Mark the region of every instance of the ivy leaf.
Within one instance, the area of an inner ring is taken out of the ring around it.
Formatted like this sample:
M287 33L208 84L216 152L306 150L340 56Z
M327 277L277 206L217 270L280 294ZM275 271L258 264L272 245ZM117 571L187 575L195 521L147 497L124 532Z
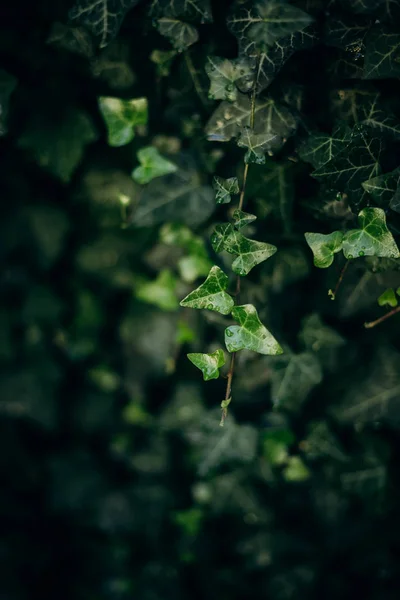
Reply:
M382 148L382 142L378 139L370 139L362 129L359 134L355 136L354 141L348 147L345 153L341 154L317 169L312 176L330 187L347 193L355 203L360 202L365 192L362 187L363 182L380 174L380 170L379 160Z
M178 52L182 52L198 41L199 37L198 31L193 25L171 17L164 17L156 21L155 25L160 34L168 39L172 45Z
M70 20L87 27L95 37L99 39L100 48L105 47L117 34L124 18L128 11L140 1L138 0L77 0L69 13Z
M141 165L132 171L132 177L138 184L146 184L158 177L172 173L177 172L177 166L173 163L166 159L159 153L158 149L152 146L148 146L139 150L137 153L137 157Z
M343 237L343 252L346 258L350 259L359 256L370 256L400 258L400 253L395 241L386 224L386 218L384 210L377 208L366 207L359 213L358 218L360 228L351 230L346 232Z
M229 352L236 352L243 349L251 350L261 354L272 355L282 354L283 350L276 340L260 321L256 310L254 306L250 304L239 306L235 306L232 310L232 316L239 324L239 326L231 326L225 329L225 343Z
M17 85L17 79L2 69L0 69L0 136L7 134L7 123L10 97Z
M382 207L387 207L396 192L400 182L400 167L391 172L368 180L362 183L363 189L371 195L375 203Z
M201 23L208 23L212 22L212 14L209 0L150 0L149 14L154 18L162 16L175 17L179 17Z
M231 202L231 195L235 195L239 194L240 189L239 188L238 179L234 177L226 179L218 176L214 176L213 181L213 188L215 192L215 199L218 204L226 204Z
M264 49L265 46L271 46L278 40L288 35L299 31L307 27L314 20L310 16L300 9L285 2L276 2L268 0L261 0L251 7L245 6L240 8L229 17L227 22L230 30L239 39L243 38L252 42L260 49Z
M382 28L378 28L371 31L366 38L366 47L364 63L364 79L378 79L395 78L400 77L400 34L385 32Z
M175 50L165 51L156 49L152 52L150 56L150 60L156 65L157 74L161 77L167 77L170 73L172 63L177 54Z
M228 285L228 276L217 266L213 266L210 271L205 282L183 299L180 303L181 306L199 309L207 309L215 311L225 315L230 313L234 305L234 301L231 296L226 293Z
M298 354L288 352L283 356L275 359L271 359L269 363L271 374L272 386L271 391L272 401L275 407L283 408L287 410L298 410L301 404L306 398L312 389L322 381L323 377L322 369L319 360L313 353L305 352Z
M215 209L214 196L211 187L202 185L199 173L193 168L191 163L187 164L183 161L186 157L182 156L179 160L179 167L182 162L182 167L177 172L154 179L143 189L137 206L133 216L133 222L136 226L147 227L170 221L180 222L189 226L195 226L205 221Z
M139 125L146 125L148 118L148 103L146 98L140 98L128 100L111 97L99 97L99 107L106 124L108 133L108 143L110 146L117 147L125 145L131 142L135 135L134 128Z
M352 53L356 54L363 51L363 45L365 37L370 27L371 21L368 17L356 17L349 15L343 14L337 17L332 14L326 21L324 41L329 46L333 46Z
M383 0L340 0L346 9L350 9L353 12L357 14L366 14L373 13L382 1Z
M340 153L345 148L349 145L351 138L351 129L345 125L338 125L333 131L331 135L321 132L310 135L305 141L301 143L298 149L298 154L303 161L311 163L313 167L317 169L330 161Z
M165 244L179 247L185 249L185 254L178 262L178 268L181 278L188 283L193 283L198 277L207 275L212 266L203 238L194 234L190 228L180 224L166 223L160 230L160 241Z
M238 230L246 226L258 218L255 215L242 211L238 209L235 209L232 215L232 216L234 223L234 228Z
M83 157L86 146L97 139L97 133L91 120L84 111L69 109L66 113L55 115L35 114L26 126L18 141L18 146L30 151L38 164L46 170L67 183Z
M343 238L343 233L339 231L336 231L329 234L309 233L305 233L305 238L314 255L314 265L319 268L326 268L330 266L334 259L334 254L339 252L342 250Z
M170 270L166 269L159 273L157 277L154 281L137 283L135 289L135 296L140 300L146 303L152 304L165 311L172 311L177 309L179 305L176 293L177 279Z
M225 364L225 358L224 353L222 349L219 349L214 352L209 354L203 353L191 353L187 354L188 359L197 367L202 371L204 382L212 379L218 379L219 375L219 368Z
M398 301L395 293L393 289L394 288L389 288L379 296L378 301L378 305L381 306L386 306L395 307L398 305Z
M225 224L217 225L214 232L211 237L211 244L216 252L224 250L231 254L238 255L232 264L232 270L237 274L243 276L248 274L253 267L271 257L278 250L275 246L266 243L248 239L237 231L229 224Z
M400 188L399 186L395 193L390 202L390 208L394 211L400 213Z
M210 141L215 141L226 142L239 135L244 127L250 127L251 115L252 110L251 105L251 101L247 95L239 94L236 103L222 102L210 118L205 129L207 137ZM255 107L254 134L261 134L273 136L280 136L282 139L287 138L294 133L297 127L297 123L296 119L290 110L276 102L271 97L264 100L256 100Z
M209 99L224 100L231 102L235 101L237 97L237 88L235 84L238 80L242 79L248 75L249 71L248 61L243 58L234 59L232 60L224 58L211 56L207 58L207 62L205 66L205 70L210 80Z
M238 147L247 148L247 151L244 158L245 163L265 164L266 160L264 155L267 150L269 154L273 153L272 148L275 151L279 150L284 144L283 140L276 135L271 133L262 133L256 134L250 127L244 127L237 142Z

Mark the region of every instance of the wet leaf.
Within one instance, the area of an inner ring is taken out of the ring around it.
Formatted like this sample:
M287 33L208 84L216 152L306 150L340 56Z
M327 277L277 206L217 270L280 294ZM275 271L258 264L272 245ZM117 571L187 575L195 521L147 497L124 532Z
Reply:
M354 229L346 232L343 237L343 252L346 258L355 258L359 256L372 256L396 258L400 257L400 253L395 241L386 224L386 218L385 213L382 209L367 207L358 214L359 229Z
M305 233L305 238L313 253L314 257L314 266L321 268L326 268L330 266L334 259L334 255L342 250L343 242L343 233L338 231L329 234L309 233Z
M225 330L225 344L229 352L236 352L243 349L251 350L261 354L272 355L282 354L283 350L279 344L273 336L260 321L257 311L254 306L250 304L239 306L235 306L232 310L232 316L239 324L239 326L234 325L229 327Z
M225 204L231 202L231 195L235 195L239 194L240 189L239 188L238 180L235 176L227 179L218 176L214 176L213 181L213 187L215 191L215 197L217 204Z
M99 97L99 107L106 124L108 133L108 145L117 147L125 145L131 142L135 135L135 127L139 125L146 125L148 118L148 104L146 98L140 98L127 100L111 97Z
M202 284L183 299L179 305L191 308L212 310L220 313L226 315L230 313L234 304L234 300L226 292L229 280L226 274L218 266L213 266L210 271L208 276L204 283Z
M236 100L238 91L236 86L236 82L246 76L250 71L248 63L245 59L229 59L211 56L207 58L205 70L210 80L209 99L224 100L231 102Z
M158 149L152 146L149 146L141 149L137 153L137 157L141 165L132 171L132 177L138 184L146 184L158 177L172 173L177 172L177 166L173 163L165 158L159 153Z
M254 215L249 213L247 213L238 209L235 209L232 215L234 228L238 230L248 225L258 218Z
M219 349L214 352L210 354L196 353L190 353L186 355L192 363L202 371L203 375L203 379L206 381L213 379L218 379L219 375L219 368L225 364L225 358L224 353L222 349Z

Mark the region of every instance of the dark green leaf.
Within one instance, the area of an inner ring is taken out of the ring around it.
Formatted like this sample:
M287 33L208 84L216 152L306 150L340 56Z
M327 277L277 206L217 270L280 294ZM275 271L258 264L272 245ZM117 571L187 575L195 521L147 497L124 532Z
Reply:
M344 14L337 17L332 15L326 20L324 41L327 45L336 47L356 55L363 52L363 47L364 39L370 27L371 22L369 18L351 16Z
M367 207L360 212L358 217L360 228L351 230L346 232L343 237L343 252L346 258L350 259L360 256L370 256L399 258L400 254L399 250L393 237L386 225L386 218L384 210L377 208L371 208Z
M231 202L231 195L235 195L239 194L239 188L238 179L234 177L226 179L218 176L214 176L213 181L213 186L215 193L215 199L218 204L225 204Z
M248 148L244 158L245 163L265 164L266 161L265 156L265 152L271 155L282 147L284 143L283 139L272 133L261 133L257 134L249 127L244 127L241 132L237 142L238 147Z
M234 223L234 228L238 230L246 226L258 218L255 215L247 213L238 209L235 209L232 215L232 216Z
M7 134L7 122L9 107L10 97L17 85L17 79L5 71L1 69L0 72L0 136Z
M395 33L384 32L380 26L370 32L366 38L366 48L364 64L364 79L378 79L395 78L400 77L400 34Z
M215 311L225 315L230 313L234 305L233 299L226 292L228 285L228 276L218 267L213 265L205 282L193 291L180 302L181 306L199 309L206 309Z
M167 77L170 73L171 66L174 59L177 55L176 50L166 51L158 50L154 50L150 56L150 60L156 65L157 70L157 74L161 77Z
M210 80L209 99L226 100L232 102L236 100L237 96L237 88L235 84L238 80L248 76L250 69L248 62L245 58L233 59L229 59L211 56L207 57L207 61L205 66L205 70Z
M251 350L261 354L272 355L282 354L283 350L276 340L260 321L256 310L254 306L250 304L239 306L235 306L232 310L232 317L241 325L228 327L225 331L225 343L229 352L236 352L243 349Z
M177 166L173 163L166 159L159 153L158 149L152 146L148 146L139 150L137 153L137 157L141 165L132 171L132 177L138 184L146 184L158 177L172 173L177 172Z
M134 130L137 125L146 125L148 118L148 104L146 98L140 98L127 100L111 97L99 97L99 107L106 124L108 133L108 142L110 146L119 147L127 144L131 142L135 134Z
M160 34L168 39L172 45L178 52L182 52L198 41L199 37L198 31L194 26L177 19L170 17L164 17L156 21L155 25Z
M329 234L309 233L305 233L305 238L313 253L314 257L314 266L321 268L326 268L330 266L334 259L334 254L339 252L342 250L343 240L343 233L338 231Z
M362 183L363 189L371 195L375 203L384 208L388 206L398 187L400 182L400 167L393 171L368 180Z
M351 132L350 128L344 125L340 125L334 129L331 136L325 133L316 133L309 136L305 141L301 143L298 149L298 154L303 161L311 163L314 168L318 169L334 158L345 148L349 145L351 138Z
M77 0L69 13L69 19L87 27L96 38L98 38L100 47L105 47L117 34L124 18L126 14L131 8L137 4L139 0Z
M186 355L192 363L202 371L204 380L207 381L213 379L218 379L219 375L219 368L225 364L225 358L224 353L222 349L219 349L214 352L210 354L198 353L190 353Z
M231 224L216 225L215 230L211 237L211 242L214 249L217 252L224 250L231 254L238 255L232 264L232 270L237 274L243 276L248 274L253 267L271 257L278 250L275 246L266 243L248 239L233 228Z
M186 282L191 283L201 276L206 276L209 272L212 266L211 262L208 255L203 238L194 234L188 227L180 224L174 224L168 223L163 226L160 231L160 239L162 243L179 247L185 249L185 255L178 260L178 268L181 278Z
M318 359L314 354L307 352L298 354L286 353L281 357L276 358L269 360L269 367L271 371L272 386L271 391L272 401L275 406L289 410L297 411L312 389L322 381L323 375L321 367Z
M173 17L177 17L190 20L201 23L208 23L212 21L212 14L209 0L150 0L149 14L153 17L158 18L161 16Z

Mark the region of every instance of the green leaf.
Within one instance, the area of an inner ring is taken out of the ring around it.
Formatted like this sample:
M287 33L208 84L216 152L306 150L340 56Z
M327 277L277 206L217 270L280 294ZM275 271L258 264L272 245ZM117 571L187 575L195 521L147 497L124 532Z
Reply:
M332 135L320 132L310 135L306 140L301 143L298 149L298 154L303 161L311 163L314 168L318 169L333 159L345 148L349 145L351 138L351 129L345 125L340 125L333 130Z
M175 50L165 51L156 49L152 52L150 56L150 60L155 64L158 76L163 77L167 77L170 73L172 63L177 54Z
M370 139L362 129L352 143L348 146L347 150L317 169L312 176L334 189L347 193L352 201L356 203L361 201L364 193L362 186L363 182L380 174L380 170L379 160L382 148L381 140L377 139Z
M333 46L341 49L347 51L347 53L356 54L363 51L364 39L370 27L371 22L369 18L365 17L355 17L352 15L341 14L337 17L333 13L326 21L324 41L329 46Z
M135 296L140 300L146 303L152 304L165 311L172 311L177 309L179 305L176 293L177 279L170 270L166 269L159 273L157 277L154 281L137 283L135 287Z
M177 172L177 166L173 163L166 159L159 153L158 149L152 146L148 146L139 150L137 153L137 157L141 165L132 171L132 177L138 184L146 184L158 177L172 173Z
M236 100L238 91L235 84L237 80L242 79L249 71L248 60L241 58L232 60L224 58L211 56L207 58L207 62L205 66L205 70L210 80L209 98L214 100L225 100L231 102Z
M312 389L322 381L323 377L321 365L319 360L315 354L308 352L304 352L297 354L290 352L285 352L284 356L275 358L269 360L268 365L270 372L272 385L271 390L271 398L274 406L287 410L294 411L298 411L301 405Z
M250 127L244 127L241 132L237 144L239 147L248 148L244 158L245 163L265 164L266 161L265 154L266 151L270 155L281 149L284 144L283 139L277 135L270 132L256 134Z
M222 349L219 349L214 352L210 354L198 353L191 353L187 354L188 359L197 367L202 371L203 375L203 379L206 381L213 379L218 379L219 375L219 368L225 364L225 358L224 353Z
M290 456L288 459L288 463L283 472L283 476L286 481L290 481L297 482L304 481L310 478L311 474L309 470L300 457L296 456Z
M168 39L172 45L178 52L182 52L198 41L199 37L197 29L192 25L171 17L164 17L156 21L155 25L160 34Z
M384 208L387 207L395 194L400 182L400 167L391 172L368 180L362 183L363 189L371 195L375 203Z
M110 146L117 147L125 145L131 142L135 135L134 128L139 125L146 125L148 118L148 103L146 98L140 98L127 100L111 97L99 97L99 107L106 124L108 133L108 142Z
M250 304L239 306L235 306L232 310L232 316L239 324L239 326L231 326L225 329L225 344L229 352L236 352L243 349L251 350L266 355L275 355L280 354L284 351L276 340L260 321L256 310L254 306Z
M384 210L377 208L365 208L359 213L358 218L360 228L351 230L346 232L343 237L343 252L346 258L352 258L360 256L371 256L396 258L400 257L400 252L392 235L386 225L386 218Z
M88 28L95 37L99 39L99 44L101 48L105 47L117 34L124 18L126 14L131 8L137 4L139 0L77 0L69 13L70 20L75 22Z
M218 176L214 176L213 181L213 187L215 191L215 199L218 204L225 204L231 202L231 195L238 195L240 190L238 180L235 176L227 179Z
M90 33L83 27L71 27L59 22L54 22L49 33L46 43L67 51L82 55L88 58L93 58L95 53L93 39Z
M211 244L216 252L224 250L231 254L238 255L232 264L232 270L237 274L243 276L248 274L253 267L271 257L278 250L275 246L266 243L248 239L237 231L229 224L225 224L217 225L214 232L211 237Z
M168 222L180 222L189 226L195 226L205 221L215 209L214 196L212 188L201 184L200 174L192 168L192 163L186 161L186 157L183 156L177 160L177 164L183 166L177 172L154 179L143 189L137 206L133 216L133 223L139 227L147 227Z
M10 98L17 85L17 79L2 69L0 69L0 136L7 134L7 121L8 117L9 107Z
M261 0L251 7L245 6L240 8L228 18L228 26L232 33L238 37L253 42L257 48L263 50L266 46L270 46L283 37L301 30L305 28L314 20L302 10L285 2L277 2L266 0Z
M225 315L230 313L234 305L234 300L226 292L228 285L228 276L218 267L213 265L205 282L185 297L180 303L181 306L199 309L206 309L215 311Z
M395 293L393 289L394 288L389 288L379 296L378 301L379 306L386 306L395 307L398 305L398 301Z
M191 229L180 224L175 224L167 223L160 229L160 241L165 244L179 247L184 249L186 253L178 262L178 268L181 278L186 282L191 283L196 280L199 276L206 276L209 272L212 266L203 238L194 234Z
M232 216L234 223L234 228L238 230L246 226L258 218L255 215L242 211L238 209L235 209L232 215Z
M319 268L326 268L330 266L334 259L334 254L342 250L343 240L343 232L337 231L330 234L309 233L305 233L305 238L314 255L314 265Z
M43 168L64 182L68 182L83 157L86 146L97 139L97 133L91 120L85 112L78 110L70 109L66 112L56 115L50 115L43 113L35 113L27 124L18 141L18 146L31 152L36 162Z
M210 141L215 141L226 142L239 135L244 127L250 127L251 123L251 101L247 95L239 94L236 102L230 103L225 101L221 103L210 118L205 129L207 137ZM284 106L276 102L271 97L264 100L256 100L255 105L254 134L276 135L283 139L291 136L295 131L297 127L297 122L291 111Z
M161 16L178 17L201 23L208 23L212 22L212 14L209 0L150 0L149 15L156 18Z
M400 34L388 32L379 27L370 31L367 36L365 43L366 47L364 63L364 79L378 79L395 78L400 77Z
M268 462L274 466L285 464L288 458L289 447L294 443L295 437L291 430L287 429L278 429L276 430L268 431L264 440L264 454Z

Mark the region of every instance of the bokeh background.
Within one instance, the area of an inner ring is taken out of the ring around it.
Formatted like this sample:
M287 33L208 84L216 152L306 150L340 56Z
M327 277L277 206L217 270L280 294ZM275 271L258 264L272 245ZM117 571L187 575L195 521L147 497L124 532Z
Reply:
M299 599L398 599L400 582L399 557L399 318L368 332L361 325L383 313L375 300L389 286L399 285L395 261L385 266L370 259L351 264L337 301L331 302L326 291L335 285L342 263L326 271L316 270L302 234L347 214L345 206L326 197L316 203L317 189L307 166L281 158L250 169L248 208L260 216L252 233L279 246L279 253L245 280L243 298L257 305L260 316L287 350L282 357L270 358L243 352L238 357L231 408L224 428L218 427L225 380L206 382L185 357L187 351L210 351L221 345L225 317L179 308L179 301L217 260L209 244L209 233L227 211L214 206L211 188L212 175L242 176L242 151L231 144L209 143L203 129L216 105L207 98L208 81L203 69L206 53L235 56L235 42L223 23L230 2L213 2L215 25L204 25L200 46L165 67L152 52L171 49L146 19L144 2L129 12L116 39L100 51L85 30L67 25L72 2L65 0L12 1L0 7L0 196L1 200L0 421L0 572L0 600L72 598L76 600ZM149 124L138 127L133 142L121 148L110 148L97 97L148 98ZM318 92L331 51L320 49L312 55L318 66L312 70L304 55L289 60L279 82L306 87L305 111L325 119ZM160 178L143 188L131 179L138 149L151 144L180 167L179 174ZM191 213L147 214L145 223L137 214L163 195L178 196L188 187ZM278 177L285 177L287 204L277 201ZM392 81L384 89L395 92Z

